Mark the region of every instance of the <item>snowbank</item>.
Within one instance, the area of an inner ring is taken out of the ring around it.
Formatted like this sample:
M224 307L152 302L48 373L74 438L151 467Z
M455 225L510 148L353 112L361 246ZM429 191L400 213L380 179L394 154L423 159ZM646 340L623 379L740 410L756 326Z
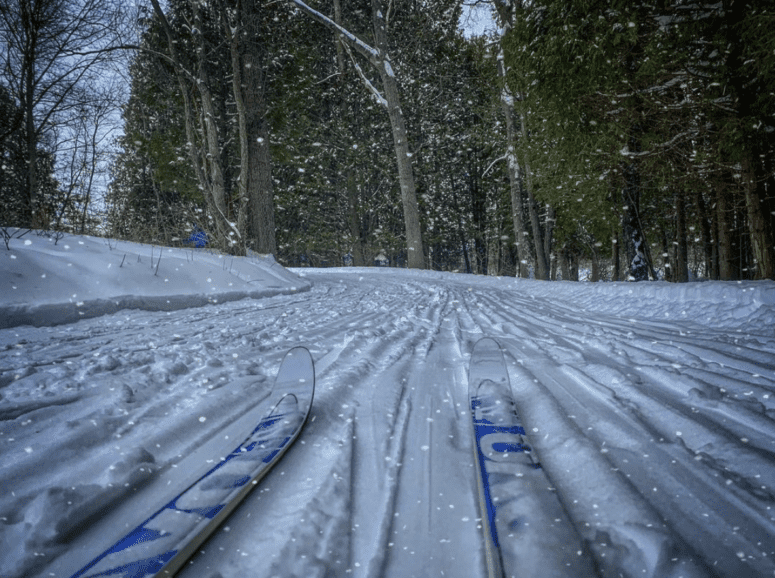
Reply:
M167 311L247 298L256 298L308 290L312 285L277 264L271 255L241 258L218 254L199 249L172 248L83 236L66 235L58 239L32 232L10 241L10 250L0 250L0 329L22 325L51 326L115 312L122 309L142 309L156 311Z

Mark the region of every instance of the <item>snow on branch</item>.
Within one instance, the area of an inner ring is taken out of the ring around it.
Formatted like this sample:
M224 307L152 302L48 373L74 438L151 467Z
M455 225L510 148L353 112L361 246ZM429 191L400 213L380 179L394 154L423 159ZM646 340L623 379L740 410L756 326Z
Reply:
M482 176L482 178L486 177L494 165L503 160L510 160L509 157L511 153L511 152L498 158L491 162L489 166L485 169L481 176Z
M656 145L651 151L634 152L630 151L628 146L626 145L621 149L620 154L623 156L630 158L636 158L649 156L655 154L660 151L671 148L681 140L686 137L695 136L698 134L698 130L689 130L677 134L667 142Z
M353 34L331 19L307 5L301 0L289 0L305 12L316 21L326 26L335 30L342 35L343 40L371 62L376 65L379 58L379 51L373 48L359 39Z
M384 97L368 78L366 77L351 51L349 46L345 43L344 47L353 64L353 65L362 81L366 87L372 94L380 105L385 107L387 110L388 106L387 100Z
M653 93L663 93L677 85L680 87L682 83L686 82L688 75L684 72L679 72L662 84L646 88L638 92L646 94Z

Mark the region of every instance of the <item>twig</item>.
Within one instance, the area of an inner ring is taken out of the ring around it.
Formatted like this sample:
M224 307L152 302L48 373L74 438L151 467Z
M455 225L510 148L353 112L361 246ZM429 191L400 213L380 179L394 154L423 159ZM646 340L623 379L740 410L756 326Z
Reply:
M7 227L2 227L1 229L0 227L0 232L2 235L7 250L10 250L10 246L9 246L11 238L14 236L9 232Z

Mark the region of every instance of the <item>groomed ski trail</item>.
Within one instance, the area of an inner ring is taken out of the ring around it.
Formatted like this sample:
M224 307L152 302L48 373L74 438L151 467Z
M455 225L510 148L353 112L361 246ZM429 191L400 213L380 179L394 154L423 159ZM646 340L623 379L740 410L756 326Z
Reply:
M681 321L638 320L582 311L541 297L513 282L500 284L493 279L391 270L310 270L302 273L314 284L311 292L160 314L125 312L58 328L18 328L0 334L7 347L1 360L7 366L18 342L38 375L51 367L73 382L132 384L130 391L79 387L52 398L34 400L36 426L63 436L88 436L88 419L101 419L97 396L111 394L119 410L110 422L126 447L141 446L149 454L130 463L148 468L131 491L104 490L118 517L159 489L154 472L169 472L181 450L218 434L237 413L247 392L256 404L266 395L266 377L288 349L303 344L315 359L318 386L310 420L296 444L179 574L185 578L327 576L472 578L486 575L473 457L467 378L468 358L475 342L485 335L495 337L502 346L525 429L569 519L601 575L655 576L661 547L676 548L707 576L773 576L775 572L775 459L775 374L772 367L775 339ZM86 461L65 452L46 472L62 487L87 488L89 467L106 471L112 460L99 443ZM32 473L52 461L33 452L4 480L24 475L33 502L35 485L51 484ZM635 574L625 562L628 539L647 552ZM55 425L62 404L84 417L69 429ZM659 539L630 518L656 520ZM223 403L203 405L199 413L199 401L217 395ZM535 557L551 556L538 545ZM38 561L32 569L42 572L46 566ZM19 418L31 410L18 406ZM4 435L19 435L9 426Z

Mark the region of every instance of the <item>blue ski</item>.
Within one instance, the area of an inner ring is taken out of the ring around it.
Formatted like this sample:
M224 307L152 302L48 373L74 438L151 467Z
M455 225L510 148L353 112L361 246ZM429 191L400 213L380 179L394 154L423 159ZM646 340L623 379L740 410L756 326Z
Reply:
M314 393L315 378L313 361L307 349L297 346L286 354L275 381L272 397L277 400L271 410L258 423L241 444L200 478L143 522L120 539L111 547L73 574L70 578L91 578L102 577L137 578L173 576L235 508L246 495L268 472L297 438L310 412Z
M469 387L474 437L474 449L488 578L538 577L545 578L590 578L597 575L589 556L580 556L586 549L581 538L568 518L550 480L541 466L529 442L519 414L502 351L498 343L485 337L475 344L469 367ZM513 369L515 378L522 381L523 394L525 382L532 383L531 378L517 367ZM545 553L540 557L535 556L538 551Z
M483 531L485 535L485 554L489 578L503 578L503 563L497 527L504 525L498 513L500 487L513 476L515 461L536 468L541 467L532 461L530 448L524 441L525 432L519 421L511 391L507 368L499 344L491 338L483 338L474 345L469 367L469 396L473 422L475 462Z

